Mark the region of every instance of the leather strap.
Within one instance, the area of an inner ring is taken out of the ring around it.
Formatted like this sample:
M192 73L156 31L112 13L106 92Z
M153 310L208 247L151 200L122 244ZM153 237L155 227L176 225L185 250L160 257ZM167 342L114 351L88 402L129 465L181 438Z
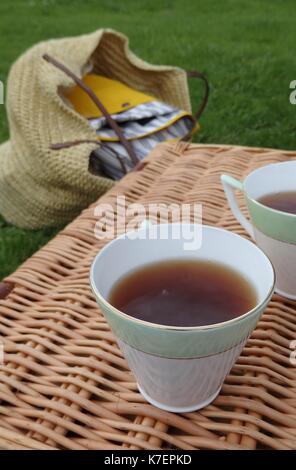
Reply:
M130 141L126 139L121 129L92 90L78 77L67 67L54 58L47 54L43 54L43 59L50 63L63 72L68 76L72 78L76 85L83 89L105 117L109 125L115 132L130 158L133 164L136 166L140 163L140 160L136 154ZM200 106L194 115L193 115L196 121L199 119L207 104L209 95L209 84L207 78L203 73L196 71L187 71L187 78L197 78L202 80L205 86L204 93ZM76 141L52 144L51 148L55 150L59 150L63 148L67 148L85 143L95 143L100 146L99 141L92 140L86 139L88 140L78 140ZM116 155L125 173L127 172L124 164L121 158L117 155Z
M134 165L137 165L140 160L137 156L133 148L131 143L126 139L121 129L116 122L111 116L108 112L104 106L95 94L90 88L67 67L54 58L47 54L43 54L43 59L50 63L63 72L68 76L71 77L76 84L85 91L90 98L96 105L106 119L109 125L115 132L130 158Z
M206 76L202 73L198 71L186 71L188 79L189 78L196 78L201 79L204 83L204 94L200 105L198 109L193 116L196 120L197 121L199 119L203 112L206 106L208 101L210 88L209 87L209 83Z

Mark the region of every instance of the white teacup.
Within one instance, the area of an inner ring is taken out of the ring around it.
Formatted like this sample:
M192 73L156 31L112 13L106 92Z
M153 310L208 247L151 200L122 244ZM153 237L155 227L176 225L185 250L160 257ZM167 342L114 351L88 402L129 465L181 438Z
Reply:
M262 197L274 193L287 192L296 190L296 161L288 161L290 162L277 163L264 166L254 171L247 176L243 183L228 175L222 175L221 180L230 206L235 217L246 230L256 241L259 247L267 254L274 266L276 274L276 285L275 289L278 294L291 299L296 299L296 215L279 211L263 205L257 200ZM247 220L241 212L235 198L235 190L239 190L244 193L252 224Z
M160 235L161 224L139 229L137 238L131 239L126 236L121 236L104 247L96 257L91 267L90 282L98 302L118 341L119 346L136 378L140 392L149 402L158 407L172 412L187 412L202 408L211 402L218 394L225 378L232 367L265 308L273 292L275 278L273 268L268 258L256 245L233 233L214 227L189 224L181 224L180 237L175 239L170 228L177 226L168 224L168 239L162 239ZM173 259L208 260L218 262L236 270L252 284L257 294L257 305L250 311L234 319L221 323L196 327L175 327L146 322L132 317L114 308L108 300L112 287L123 276L134 270L151 263ZM190 233L194 230L202 230L202 241L200 249L189 251L184 249L184 242L188 240L186 232Z

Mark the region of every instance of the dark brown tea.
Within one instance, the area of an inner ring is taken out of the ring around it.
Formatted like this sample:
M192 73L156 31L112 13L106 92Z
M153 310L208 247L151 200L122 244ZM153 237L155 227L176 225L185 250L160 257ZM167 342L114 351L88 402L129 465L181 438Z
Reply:
M296 191L290 191L286 192L279 192L266 195L257 200L264 205L273 209L292 214L296 214Z
M123 277L114 285L109 298L110 303L118 309L134 318L158 324L164 325L185 327L207 325L223 322L240 316L256 306L257 296L254 287L240 273L222 264L206 261L171 260L147 265Z

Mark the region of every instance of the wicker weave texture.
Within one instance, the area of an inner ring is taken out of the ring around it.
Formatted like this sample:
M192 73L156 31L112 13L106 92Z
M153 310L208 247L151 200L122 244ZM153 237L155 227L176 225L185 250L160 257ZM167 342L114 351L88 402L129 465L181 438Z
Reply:
M276 449L296 449L296 367L290 362L291 341L296 339L296 302L274 296L242 354L227 378L220 394L210 406L198 412L177 415L159 410L146 403L138 391L134 380L107 324L100 312L89 288L89 266L94 256L106 242L93 237L96 220L93 206L84 212L52 241L27 261L6 280L15 285L8 297L0 302L0 332L4 345L4 364L0 370L0 448L63 449L245 449L265 448ZM246 236L243 230L233 217L227 205L219 179L220 173L229 173L241 179L255 168L268 163L296 159L296 153L274 150L224 146L205 146L180 143L172 145L161 145L151 153L144 168L128 175L105 195L100 201L114 206L117 194L125 195L128 202L204 203L203 217L204 223L216 225Z

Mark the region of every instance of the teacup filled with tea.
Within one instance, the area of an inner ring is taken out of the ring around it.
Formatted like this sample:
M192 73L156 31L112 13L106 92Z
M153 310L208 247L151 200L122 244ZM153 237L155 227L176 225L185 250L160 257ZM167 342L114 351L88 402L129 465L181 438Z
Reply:
M264 310L273 292L274 284L274 270L268 258L256 245L233 233L217 228L204 225L181 224L180 237L175 238L171 229L177 224L167 224L169 234L165 239L160 236L161 225L140 228L136 237L120 236L102 249L93 262L90 275L91 285L100 306L136 379L140 391L147 401L160 408L175 412L189 412L206 406L217 396L225 379ZM184 240L188 239L185 231L202 230L202 242L199 249L184 251Z
M274 266L276 273L276 292L285 297L296 300L296 161L290 161L263 166L249 174L243 183L228 175L222 175L221 180L230 206L234 215L241 224L256 241L259 247L267 254ZM235 197L235 190L243 191L251 220L251 224L240 211Z

